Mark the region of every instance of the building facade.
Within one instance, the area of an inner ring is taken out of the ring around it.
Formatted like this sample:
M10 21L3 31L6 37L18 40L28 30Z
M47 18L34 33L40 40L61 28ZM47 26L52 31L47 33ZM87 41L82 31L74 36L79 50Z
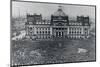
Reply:
M61 38L65 39L63 38L68 39L81 39L88 38L89 36L89 32L90 26L89 19L88 15L87 17L81 16L77 16L76 20L69 20L69 19L68 15L65 14L62 9L61 6L60 6L57 11L53 14L51 15L51 19L49 20L44 20L42 19L42 15L40 14L41 15L33 14L34 15L27 14L27 22L25 24L26 33L26 37L30 39L43 39L41 40L46 39L44 40L53 39L63 39Z

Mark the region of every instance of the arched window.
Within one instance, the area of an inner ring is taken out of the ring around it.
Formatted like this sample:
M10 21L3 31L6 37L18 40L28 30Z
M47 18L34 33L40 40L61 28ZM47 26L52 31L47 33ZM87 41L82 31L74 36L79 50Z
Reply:
M38 30L37 33L38 35Z
M76 35L76 30L75 33Z
M79 34L79 31L77 31L77 34Z
M50 31L48 31L48 34L50 34Z
M41 30L40 33L41 35Z
M44 34L44 31L41 32Z
M47 31L44 32L47 34Z
M80 33L81 35L81 30Z

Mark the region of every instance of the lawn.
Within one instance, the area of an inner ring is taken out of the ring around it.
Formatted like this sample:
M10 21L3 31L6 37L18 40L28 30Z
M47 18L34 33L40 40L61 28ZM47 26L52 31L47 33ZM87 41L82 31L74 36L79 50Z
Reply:
M94 37L91 37L91 38L83 40L65 40L57 41L59 40L53 41L34 41L24 40L16 41L12 41L12 51L11 55L12 61L11 60L13 66L14 65L21 65L36 64L41 64L56 63L70 62L81 61L94 61L95 59L95 41ZM78 52L80 48L81 49L86 50L86 52L82 51L84 52L81 51L79 54Z

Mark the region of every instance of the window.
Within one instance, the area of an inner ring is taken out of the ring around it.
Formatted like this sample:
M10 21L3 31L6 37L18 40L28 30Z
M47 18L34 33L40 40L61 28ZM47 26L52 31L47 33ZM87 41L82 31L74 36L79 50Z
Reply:
M72 30L72 35L74 33Z
M47 34L47 31L44 32Z
M71 30L69 33L71 34Z
M37 30L39 29L37 28L36 28Z
M46 29L47 31L47 28Z
M58 30L58 28L55 29Z
M87 28L84 29L87 30Z
M77 34L79 34L79 31L77 31Z
M67 30L67 28L64 29Z
M47 37L50 38L50 37L51 36Z
M32 27L30 27L30 30L32 30Z
M81 35L81 32L80 33Z
M50 34L50 31L48 31L48 34Z
M47 29L50 30L50 28Z
M41 28L40 29L41 31Z
M44 31L41 32L44 34Z
M74 28L75 30L76 32L76 28Z
M38 35L38 30L37 33Z
M61 28L58 29L61 30Z
M87 33L88 32L85 32L85 36Z
M40 33L41 35L41 30Z

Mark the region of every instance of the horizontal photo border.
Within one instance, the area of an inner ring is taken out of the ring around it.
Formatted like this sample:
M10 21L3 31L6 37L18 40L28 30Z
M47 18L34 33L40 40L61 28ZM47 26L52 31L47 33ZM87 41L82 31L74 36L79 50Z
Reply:
M10 66L13 67L24 66L28 66L41 65L49 65L54 64L52 65L56 64L60 64L73 63L77 63L90 62L96 62L96 25L97 27L96 22L96 5L92 5L82 4L75 4L63 3L59 3L51 2L47 2L33 1L29 1L15 0L10 0ZM53 63L39 64L34 64L20 65L16 65L12 66L11 61L12 60L11 57L11 53L12 49L11 51L12 46L11 39L12 32L11 29L12 15L12 2L25 2L29 3L27 2L32 3L42 3L46 4L44 3L49 4L56 4L69 5L80 6L84 6L95 7L95 60L86 61L82 61L68 62L63 62L57 63Z

